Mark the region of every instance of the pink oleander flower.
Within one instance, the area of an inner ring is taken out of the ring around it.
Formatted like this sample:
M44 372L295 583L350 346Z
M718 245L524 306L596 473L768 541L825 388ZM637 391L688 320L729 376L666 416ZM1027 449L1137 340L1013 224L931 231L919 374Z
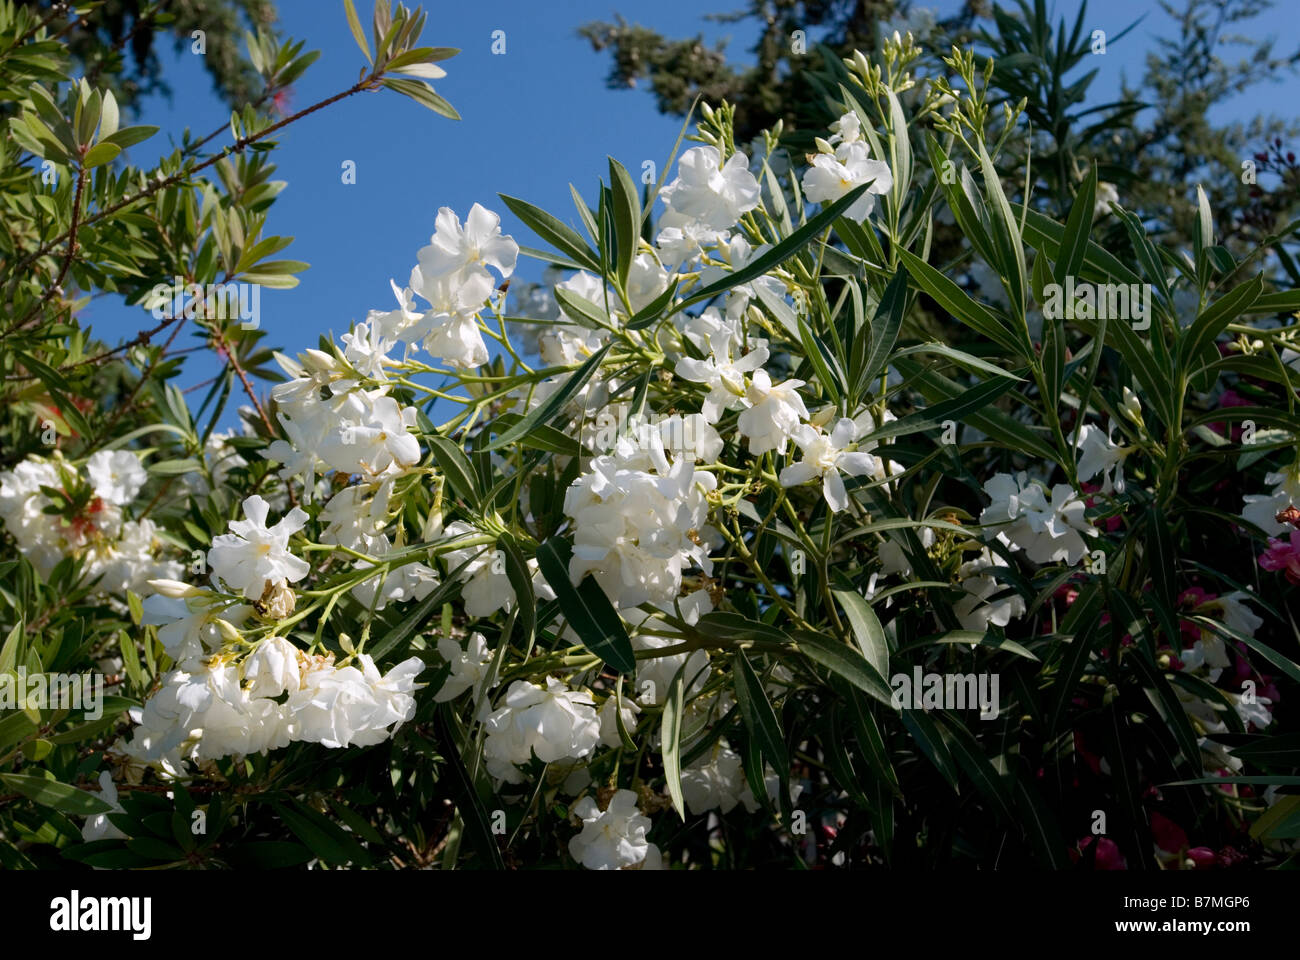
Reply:
M1088 836L1079 841L1077 851L1072 851L1072 859L1077 860L1095 841L1097 845L1094 869L1099 870L1127 870L1127 863L1114 841L1106 837L1098 837Z
M1300 584L1300 529L1291 533L1287 539L1270 538L1265 552L1259 556L1258 563L1262 569L1272 571L1283 571L1287 579L1294 584Z

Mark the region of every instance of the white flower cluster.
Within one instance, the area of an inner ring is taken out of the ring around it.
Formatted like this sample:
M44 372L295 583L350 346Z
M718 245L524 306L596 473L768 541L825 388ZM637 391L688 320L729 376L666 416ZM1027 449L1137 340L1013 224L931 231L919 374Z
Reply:
M638 808L637 793L622 788L612 795L605 810L601 811L595 799L586 796L575 805L573 814L582 821L582 830L569 840L569 852L585 868L597 870L662 869L662 858L657 846L645 840L651 824Z
M90 456L81 470L58 454L52 459L31 456L9 471L0 472L0 518L20 550L42 577L48 578L61 560L72 556L84 562L82 582L98 582L98 589L116 597L124 597L128 589L140 592L150 578L178 576L182 568L178 561L158 558L165 546L152 519L127 519L123 511L134 502L149 476L136 453L126 450L102 450Z
M647 602L669 606L681 591L683 570L696 566L711 574L712 566L707 550L708 493L716 488L716 478L679 452L671 460L660 430L645 431L645 444L620 438L614 453L593 459L590 472L580 476L566 492L563 511L574 520L574 546L569 571L575 584L590 572L617 607L630 608ZM664 423L662 431L672 432L672 424Z
M161 765L168 773L181 774L186 760L197 763L227 756L265 752L298 741L317 743L330 748L373 745L382 742L415 713L415 679L425 666L414 656L382 675L368 655L358 654L355 665L337 666L332 656L309 656L282 637L265 638L241 663L222 655L203 660L193 659L163 676L161 687L141 708L132 708L131 717L137 725L130 741L119 741L114 750L138 762Z
M821 203L832 203L863 184L872 185L846 211L845 216L859 223L865 221L874 208L875 196L888 193L893 188L893 177L887 162L870 158L870 146L862 137L860 121L856 113L848 112L832 125L835 135L813 159L802 180L803 192L809 201Z
M1049 502L1045 488L1022 472L1015 476L1000 472L984 484L984 490L993 502L980 513L980 523L1001 542L1013 549L1024 551L1030 560L1039 563L1063 562L1072 565L1078 563L1088 550L1083 536L1094 536L1097 532L1084 517L1085 504L1069 484L1057 484L1052 488Z
M399 304L395 311L371 311L366 321L341 338L345 346L340 356L309 349L296 362L277 354L277 360L292 379L273 388L272 395L279 407L278 416L290 440L272 443L267 456L283 465L283 478L300 477L309 491L320 467L372 480L397 475L418 463L421 449L411 429L417 425L417 409L401 406L390 395L387 368L397 363L388 356L397 345L420 342L428 353L453 367L470 368L486 363L489 355L478 326L478 315L493 293L491 266L504 279L513 273L519 249L513 240L501 234L499 216L475 203L464 224L449 207L440 209L431 243L419 251L408 289L393 288ZM414 308L413 292L428 302L431 308L420 314ZM361 379L379 383L367 389Z
M545 687L522 680L512 683L506 693L502 706L488 715L483 723L487 732L483 748L485 767L492 776L509 783L522 783L525 777L518 767L529 763L534 756L546 764L587 757L601 740L601 723L589 693L571 690L567 685L553 677L547 677Z

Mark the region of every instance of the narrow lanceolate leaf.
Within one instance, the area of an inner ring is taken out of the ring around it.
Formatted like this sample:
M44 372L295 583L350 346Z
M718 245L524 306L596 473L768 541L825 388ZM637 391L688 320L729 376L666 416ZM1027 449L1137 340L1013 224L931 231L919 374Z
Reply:
M850 623L855 639L867 660L882 678L888 676L889 651L883 627L870 605L860 593L848 590L833 590L833 595L843 609Z
M923 260L908 251L900 249L899 254L919 289L923 290L956 319L986 338L1002 346L1016 356L1029 359L1025 348L1021 341L995 314L973 299L954 282Z
M865 693L892 708L893 702L891 692L883 677L861 653L846 644L822 635L806 631L798 631L792 635L798 645L798 649L810 659L840 676Z
M1055 264L1053 279L1060 286L1065 287L1067 277L1078 277L1084 262L1094 210L1097 181L1097 169L1094 163L1076 195L1067 220Z
M688 667L688 661L678 669L670 685L667 698L664 704L661 719L661 746L666 778L666 785L674 807L684 822L686 818L686 809L681 784L681 727L685 692L684 673Z
M584 268L600 273L600 260L578 233L541 208L522 200L499 193L502 200L513 213L537 234Z
M897 437L940 427L946 419L963 423L973 413L983 409L1014 386L1010 379L990 379L966 391L960 395L882 425L858 441L863 444L891 437Z
M626 329L635 330L650 326L662 317L675 297L679 281L675 280L661 294L650 303L636 312L626 323Z
M861 693L855 690L848 690L849 710L858 744L868 763L879 779L888 785L889 790L896 795L900 794L899 783L878 725L869 705Z
M1257 276L1251 280L1238 286L1219 299L1198 316L1184 336L1179 352L1180 361L1185 369L1190 371L1202 349L1213 342L1226 326L1243 313L1247 312L1262 292L1263 282L1261 277ZM1211 361L1219 359L1217 353L1210 357Z
M788 753L780 723L763 687L743 650L738 649L733 657L734 685L737 702L749 735L757 739L763 755L780 777L788 777L789 765Z
M1136 672L1140 675L1144 689L1148 692L1148 698L1174 737L1182 754L1183 762L1191 766L1194 772L1201 773L1202 763L1197 736L1188 719L1187 713L1168 682L1154 664L1148 660L1144 651L1140 651L1128 659Z
M867 190L870 184L863 184L823 209L792 234L761 255L754 258L745 266L708 285L677 305L675 312L695 303L707 300L760 276L797 253L846 210Z
M638 247L641 218L640 200L639 193L631 177L621 163L609 157L609 167L613 205L612 211L615 228L615 243L617 250L616 268L620 283L625 284Z
M427 438L435 458L448 483L455 494L462 497L471 505L476 506L480 503L482 495L476 478L468 458L461 446L445 436L433 436Z
M1018 820L1035 852L1039 865L1052 869L1065 869L1068 865L1065 843L1054 817L1035 786L1024 775L1016 777L1012 785L1012 792L1019 815Z
M112 812L112 806L98 796L58 781L34 775L18 774L0 774L0 780L10 789L42 805L67 813L83 816Z
M498 540L499 547L503 552L506 571L516 598L516 607L519 612L519 622L524 634L520 645L526 650L531 648L536 624L536 599L533 591L530 572L514 536L508 531L501 534Z
M906 268L900 266L885 290L870 325L869 350L867 338L859 336L854 342L850 375L853 377L855 396L859 398L868 390L885 369L897 338L908 306L908 274Z
M352 0L344 0L346 14L350 30L357 44L369 63L373 62L367 41Z
M589 357L569 378L563 385L540 404L497 436L495 440L484 448L487 453L509 446L528 434L535 425L549 423L572 397L582 388L598 368L612 344L607 343Z
M477 851L482 854L488 867L502 871L505 866L487 815L461 756L460 748L453 733L450 712L450 704L439 704L434 716L434 724L440 748L450 774L450 785L467 834Z
M1075 687L1086 666L1094 641L1096 629L1100 619L1100 610L1094 610L1075 632L1071 641L1065 649L1052 696L1053 705L1048 724L1049 734L1058 730L1072 700Z
M973 735L962 722L953 715L945 712L939 715L949 736L947 742L950 753L962 770L999 817L1008 823L1015 822L1011 799L1005 783Z
M538 548L537 557L541 572L555 593L564 615L586 649L600 657L612 668L621 673L629 673L635 670L635 657L624 624L606 595L594 579L587 575L575 589L569 574L570 545L562 539L553 537Z

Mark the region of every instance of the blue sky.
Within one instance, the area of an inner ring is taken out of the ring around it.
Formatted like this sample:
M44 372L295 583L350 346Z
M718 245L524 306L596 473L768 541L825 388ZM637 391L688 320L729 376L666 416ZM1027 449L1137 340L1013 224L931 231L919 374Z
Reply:
M463 53L443 64L449 75L434 85L464 119L449 121L390 91L356 95L290 126L275 154L278 179L289 182L273 209L267 232L297 237L281 256L310 262L297 289L262 291L261 312L268 343L292 352L314 344L321 331L342 332L372 308L391 308L390 276L404 285L420 246L428 243L438 207L451 206L462 218L475 201L503 214L504 228L524 245L540 245L497 199L498 191L526 199L569 221L573 216L570 182L590 198L611 154L636 174L646 159L662 166L680 129L680 119L658 115L647 91L610 91L604 87L609 55L594 53L575 30L580 24L622 12L627 19L675 36L731 37L730 55L739 60L757 33L747 25L719 25L704 21L702 13L741 5L738 0L659 0L651 4L612 0L565 0L563 4L497 0L491 3L430 4L423 44L459 47ZM365 63L348 30L341 0L278 0L284 32L322 54L293 90L289 111L296 111L345 89ZM161 53L173 96L146 99L138 121L162 126L161 134L131 151L134 163L145 165L187 126L201 135L228 121L229 113L215 96L200 61L187 50ZM1139 79L1151 36L1172 34L1172 24L1153 1L1095 0L1089 6L1088 29L1104 29L1111 37L1147 10L1147 20L1097 62L1096 95L1112 100L1126 72L1131 84ZM150 314L103 297L82 314L100 337L113 342L154 324ZM1290 74L1283 83L1264 85L1227 109L1293 116L1297 79ZM1300 23L1278 10L1238 29L1243 34L1276 36L1278 52L1300 48ZM197 383L217 371L216 361L200 351L188 357L181 386ZM538 280L542 264L521 258L521 276ZM1072 23L1078 5L1072 0L1050 5ZM490 52L495 30L505 30L506 54ZM356 184L342 184L342 164L356 162ZM945 15L958 7L957 0L931 4ZM368 21L370 0L357 0L363 21Z

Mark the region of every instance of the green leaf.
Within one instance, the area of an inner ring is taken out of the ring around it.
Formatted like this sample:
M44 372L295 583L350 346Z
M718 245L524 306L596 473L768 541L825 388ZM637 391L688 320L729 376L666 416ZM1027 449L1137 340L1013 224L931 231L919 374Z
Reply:
M847 645L836 640L808 631L797 631L792 635L798 645L798 650L810 659L840 676L857 688L880 702L893 708L892 693L882 676L863 655Z
M1066 646L1053 690L1052 700L1053 704L1047 728L1050 735L1059 729L1073 699L1075 687L1086 666L1093 645L1095 632L1100 620L1100 608L1089 613L1086 621L1076 629L1070 643Z
M1023 775L1015 778L1012 784L1012 795L1020 815L1018 819L1023 826L1042 866L1055 870L1067 869L1069 865L1065 843L1054 817L1036 788Z
M382 85L411 99L441 116L454 120L461 120L460 116L453 106L424 82L410 79L389 77L381 81Z
M498 195L513 213L540 237L558 249L584 268L594 271L599 275L601 271L599 258L575 231L545 211L525 201L503 194Z
M16 792L42 805L67 813L84 816L110 812L114 809L110 804L93 794L52 779L23 774L0 774L0 781Z
M576 589L572 584L569 573L570 546L563 538L553 537L538 547L537 557L541 573L554 591L564 615L577 634L584 647L601 658L612 668L622 674L635 671L636 661L624 624L600 586L591 576L585 576Z
M440 748L450 774L448 778L456 805L467 832L491 869L504 870L505 866L496 838L491 829L489 819L462 758L461 750L453 734L451 707L447 702L438 705L434 715L434 724Z
M1197 359L1203 348L1213 343L1226 326L1243 313L1259 298L1263 285L1262 277L1256 276L1251 280L1236 287L1200 314L1185 334L1179 348L1179 360L1185 370L1191 371L1191 366ZM1217 360L1218 355L1216 351L1210 359Z
M1025 378L1019 376L972 355L940 342L927 342L904 348L895 352L892 356L892 361L904 357L922 354L931 354L944 357L965 368L1008 378L1018 382L1024 382Z
M596 371L612 343L607 343L589 357L569 378L564 384L540 404L497 436L495 440L483 449L488 452L507 447L528 434L535 425L548 423L585 384Z
M991 379L966 390L963 394L935 404L901 418L883 424L859 440L860 445L891 437L898 437L939 427L945 420L962 421L969 418L970 414L983 409L1012 387L1013 383L1007 379Z
M291 832L325 862L341 866L352 863L362 866L369 866L372 858L362 846L340 827L316 811L295 800L292 807L286 804L272 802L272 808Z
M615 243L617 250L617 273L620 284L626 284L630 269L637 252L640 231L641 213L639 192L631 177L621 163L609 156L608 160L613 200L612 212L615 228Z
M161 128L151 125L134 125L119 129L115 133L101 138L100 145L109 144L124 150L153 136Z
M358 46L369 63L374 64L366 37L353 4L353 0L343 0L350 30Z
M685 691L684 674L689 665L689 658L677 671L670 685L661 715L661 748L666 777L666 786L675 809L684 823L686 819L686 808L681 785L681 730Z
M888 677L889 649L883 627L871 606L861 594L852 590L833 590L832 594L842 607L848 619L858 644L867 660L882 678Z
M900 795L899 782L875 717L870 706L859 691L849 689L846 698L851 719L860 750L877 777L886 784L894 795Z
M524 631L522 647L526 650L531 649L536 626L536 600L532 586L531 575L514 535L507 531L500 535L498 543L503 553L507 575L515 594L519 619Z
M906 250L899 249L898 253L918 288L924 291L942 306L953 317L986 338L999 344L1015 356L1029 360L1024 344L988 309L973 299L955 283L920 258Z
M933 719L924 711L913 709L903 709L900 713L900 719L921 751L952 789L956 792L958 784L957 770L952 757Z
M1011 799L1002 778L984 753L974 735L954 715L945 712L938 714L950 736L947 743L950 754L1003 821L1010 823L1015 822Z
M789 789L785 785L789 775L789 756L779 720L760 681L742 649L737 649L732 658L734 681L733 685L743 721L750 736L757 739L761 752L777 773L782 783L782 796L788 797Z
M482 494L469 460L461 446L445 436L435 435L427 437L432 452L444 476L454 492L465 499L470 505L476 508L481 504Z
M747 618L740 614L724 611L713 611L700 618L696 626L701 633L709 637L731 641L755 640L772 643L790 643L790 637L780 629L765 623Z
M634 314L625 325L627 330L637 330L650 326L662 317L676 295L679 281L674 280L663 292L650 303Z
M1084 262L1094 211L1097 180L1097 166L1093 162L1075 197L1065 225L1056 260L1053 278L1056 284L1064 288L1068 276L1078 276Z
M82 168L89 169L111 162L121 153L121 148L113 143L105 141L97 144L86 153L82 160Z
M858 335L854 341L853 348L854 362L850 363L854 386L855 396L861 398L886 368L908 306L908 271L900 265L882 295L871 325L868 351L868 338ZM865 357L858 363L859 350Z

